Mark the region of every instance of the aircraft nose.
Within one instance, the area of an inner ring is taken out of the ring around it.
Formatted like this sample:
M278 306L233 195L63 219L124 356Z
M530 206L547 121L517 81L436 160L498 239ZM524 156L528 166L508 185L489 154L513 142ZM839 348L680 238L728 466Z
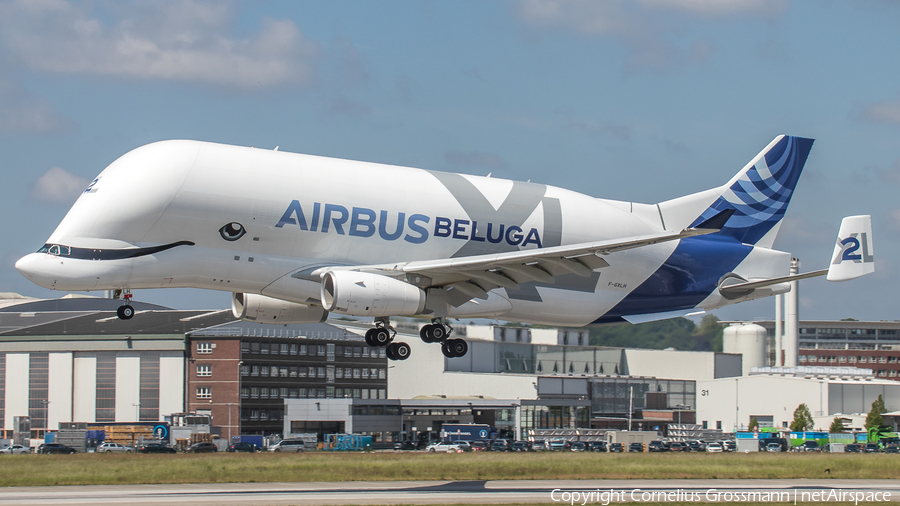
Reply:
M34 282L37 280L39 271L37 267L38 260L39 255L35 253L31 253L19 259L15 264L15 268L25 277Z

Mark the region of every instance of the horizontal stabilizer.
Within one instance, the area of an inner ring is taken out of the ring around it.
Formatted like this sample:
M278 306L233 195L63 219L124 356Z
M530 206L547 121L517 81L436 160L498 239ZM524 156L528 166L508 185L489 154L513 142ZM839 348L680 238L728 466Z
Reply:
M874 272L875 269L871 219L870 215L844 217L842 221L827 277L828 281L844 281L856 278Z
M665 312L634 315L625 315L621 317L632 324L637 324L674 318L698 315L706 313L705 311L694 308Z

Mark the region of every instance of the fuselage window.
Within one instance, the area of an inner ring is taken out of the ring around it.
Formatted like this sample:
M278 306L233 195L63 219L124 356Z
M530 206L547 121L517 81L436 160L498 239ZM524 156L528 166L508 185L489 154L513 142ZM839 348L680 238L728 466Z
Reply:
M59 247L58 245L54 245L50 247L48 253L52 255L59 255Z

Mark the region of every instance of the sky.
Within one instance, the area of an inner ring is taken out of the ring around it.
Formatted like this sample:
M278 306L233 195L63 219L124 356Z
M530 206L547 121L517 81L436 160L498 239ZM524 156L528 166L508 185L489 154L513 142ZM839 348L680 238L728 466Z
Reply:
M41 247L89 181L119 156L141 145L165 139L192 139L391 164L544 183L610 199L655 203L724 184L779 133L816 139L775 246L801 259L801 271L827 268L842 216L872 214L876 273L854 281L828 284L822 277L800 283L800 319L897 320L897 249L900 239L900 75L900 2L885 0L712 0L334 1L105 1L25 0L0 2L0 200L7 234L0 244L0 291L47 299L64 295L32 285L14 269L15 260ZM231 294L191 289L137 291L134 299L181 309L229 308ZM713 311L720 319L773 319L774 299L768 298Z

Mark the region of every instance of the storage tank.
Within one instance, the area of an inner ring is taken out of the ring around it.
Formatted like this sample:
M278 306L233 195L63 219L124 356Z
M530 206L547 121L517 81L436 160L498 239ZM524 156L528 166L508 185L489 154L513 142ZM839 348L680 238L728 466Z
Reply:
M765 328L759 325L749 323L733 324L725 328L723 334L723 352L728 353L742 354L742 375L747 377L752 367L765 367L767 363L766 356L767 332Z

